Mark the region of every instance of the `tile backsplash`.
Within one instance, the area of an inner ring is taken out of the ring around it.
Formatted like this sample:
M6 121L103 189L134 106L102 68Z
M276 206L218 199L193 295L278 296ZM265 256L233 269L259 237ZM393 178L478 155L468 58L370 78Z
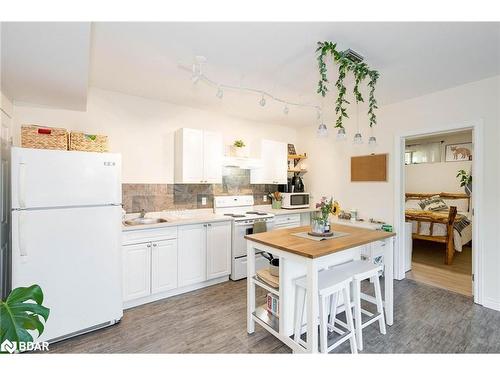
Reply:
M277 185L267 184L250 184L250 170L235 168L225 168L223 173L222 184L131 184L127 183L122 185L122 196L124 208L127 213L139 212L143 209L148 212L156 211L182 209L213 208L213 199L214 195L254 195L255 205L270 204L269 198L265 203L262 196L277 189ZM202 206L202 198L207 198L207 204Z

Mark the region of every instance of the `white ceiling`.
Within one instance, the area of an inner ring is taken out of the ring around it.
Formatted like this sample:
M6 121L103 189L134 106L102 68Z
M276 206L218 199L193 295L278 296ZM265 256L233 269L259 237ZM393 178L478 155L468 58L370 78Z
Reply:
M500 74L500 23L252 23L93 23L90 81L92 85L142 96L167 100L172 102L215 110L246 118L298 126L310 124L315 118L314 111L291 108L288 116L283 115L283 105L267 105L264 109L257 105L259 96L226 92L222 102L215 97L215 89L201 84L193 85L190 80L190 74L178 68L178 63L192 64L195 55L204 55L208 61L205 71L212 79L229 84L255 87L269 91L287 99L331 106L333 98L322 100L316 92L318 77L315 53L316 42L322 40L338 42L340 48L352 48L364 56L367 63L381 72L377 93L380 104L396 102L494 75ZM337 76L332 72L333 81Z
M300 101L332 107L333 97L322 99L316 92L318 77L315 53L316 42L322 40L338 42L340 49L352 48L364 56L367 63L382 73L377 88L377 96L380 104L392 103L495 75L500 74L500 23L229 23L106 23L92 23L90 62L90 85L106 89L217 111L248 119L296 126L309 125L315 118L315 111L291 108L288 115L283 115L283 105L270 103L263 108L258 105L259 96L237 92L225 92L223 100L215 98L215 89L200 83L192 85L189 72L179 68L179 63L190 65L196 55L203 55L209 60L204 69L206 75L222 83L255 87L292 101ZM58 50L60 55L76 54L75 47L68 50ZM331 81L337 77L332 70Z
M7 23L3 22L1 26L2 35L1 52L1 89L8 97L19 102L25 102L77 110L84 110L86 106L88 86L90 38L91 23L51 23L25 22Z

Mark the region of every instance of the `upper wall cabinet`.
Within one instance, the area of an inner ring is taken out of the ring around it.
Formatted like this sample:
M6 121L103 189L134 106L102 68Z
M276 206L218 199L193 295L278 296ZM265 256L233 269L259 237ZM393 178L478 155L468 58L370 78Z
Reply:
M260 146L260 157L262 162L262 166L263 167L251 170L251 184L287 184L287 162L288 152L286 143L269 140L262 140Z
M222 136L218 133L197 129L181 128L175 132L175 166L174 177L175 183L222 183L222 168L223 146Z

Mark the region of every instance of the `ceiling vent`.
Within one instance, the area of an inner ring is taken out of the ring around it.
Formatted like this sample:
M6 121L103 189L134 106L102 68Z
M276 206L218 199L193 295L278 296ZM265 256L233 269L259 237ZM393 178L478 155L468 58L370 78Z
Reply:
M363 56L362 56L355 51L351 49L346 49L348 50L344 51L346 58L348 58L350 60L355 63L359 63L363 61L364 60Z

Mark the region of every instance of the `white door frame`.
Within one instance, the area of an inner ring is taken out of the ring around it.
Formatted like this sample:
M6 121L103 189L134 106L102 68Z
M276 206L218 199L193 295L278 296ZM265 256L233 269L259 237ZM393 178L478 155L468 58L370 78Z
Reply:
M432 135L438 133L443 133L471 129L473 133L474 154L473 159L473 169L472 169L474 189L472 196L473 220L473 236L472 263L474 279L473 286L474 302L483 305L483 265L482 261L483 257L483 243L480 234L481 222L483 222L483 204L482 200L483 194L484 168L483 154L484 142L483 121L480 119L471 121L415 130L400 132L395 135L394 171L395 171L394 185L395 199L395 211L394 215L395 221L395 230L398 234L394 269L394 277L399 280L404 279L404 261L405 217L404 213L405 201L404 197L405 189L405 161L404 157L405 147L405 139L409 137Z

